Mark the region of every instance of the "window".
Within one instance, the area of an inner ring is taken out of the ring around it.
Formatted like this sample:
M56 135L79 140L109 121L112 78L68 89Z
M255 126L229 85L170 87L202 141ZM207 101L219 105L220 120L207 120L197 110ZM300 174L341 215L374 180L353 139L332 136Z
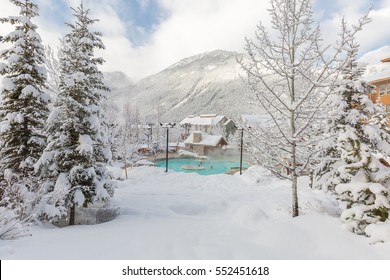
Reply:
M387 84L386 87L387 87L386 92L386 94L390 94L390 84Z
M380 85L379 88L379 93L380 95L384 95L386 91L386 85Z
M386 108L385 106L386 112L388 114L390 114L390 104L386 104Z

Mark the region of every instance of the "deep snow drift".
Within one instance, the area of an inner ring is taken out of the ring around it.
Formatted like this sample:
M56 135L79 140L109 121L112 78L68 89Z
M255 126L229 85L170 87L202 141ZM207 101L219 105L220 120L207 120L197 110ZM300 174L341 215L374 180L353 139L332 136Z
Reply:
M114 220L103 224L58 228L51 226L33 226L32 236L13 241L0 241L0 259L7 259L388 259L390 255L390 243L381 243L369 244L371 239L353 234L344 229L338 216L340 212L337 202L331 197L319 191L310 190L304 180L300 182L299 196L301 216L293 219L289 214L291 193L288 181L280 181L259 167L252 167L241 176L219 175L203 176L196 174L177 173L172 171L165 173L163 168L141 167L130 171L128 180L120 182L113 202L121 208L121 215Z

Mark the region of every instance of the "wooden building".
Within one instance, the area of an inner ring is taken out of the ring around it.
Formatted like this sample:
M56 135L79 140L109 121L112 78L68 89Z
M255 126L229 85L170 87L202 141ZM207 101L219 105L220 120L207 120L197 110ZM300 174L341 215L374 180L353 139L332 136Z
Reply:
M222 147L227 145L226 141L222 136L218 135L209 135L205 133L203 133L199 131L194 131L196 132L191 133L189 137L184 141L185 146L201 156L208 155L211 153L218 153L221 151Z
M390 70L379 73L375 74L374 76L368 77L368 79L369 83L375 86L376 88L369 96L371 100L375 103L379 100L383 105L384 109L390 117ZM390 57L385 59L381 60L382 63L390 63Z
M201 131L208 134L213 135L221 135L227 139L230 134L234 134L236 130L235 123L230 119L223 115L211 114L204 114L199 116L191 115L187 116L187 117L179 123L181 127L185 128L185 139L189 136L191 132L197 131Z

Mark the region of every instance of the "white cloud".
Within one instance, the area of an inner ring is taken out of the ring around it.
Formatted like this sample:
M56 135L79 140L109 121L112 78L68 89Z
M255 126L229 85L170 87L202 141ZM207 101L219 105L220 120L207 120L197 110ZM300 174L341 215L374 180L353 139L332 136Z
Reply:
M366 52L375 48L386 45L390 45L390 35L389 31L390 21L390 1L387 1L386 6L383 6L379 9L371 11L372 22L367 26L365 28L359 36L358 38L361 45L361 51ZM390 52L388 55L390 56Z
M389 12L390 14L390 1L386 0L387 1L376 1L381 3L375 6L374 6L369 15L372 19L372 22L364 26L362 31L360 31L356 37L358 42L360 45L360 54L366 53L374 48L377 48L390 43L390 36L386 35L388 27L390 23ZM360 0L352 2L347 0L341 0L343 1L338 1L334 8L333 13L325 20L321 22L321 26L324 36L325 42L334 42L340 29L342 17L346 20L349 25L356 24L363 13L367 12L372 5L371 1L364 0Z
M123 45L123 59L115 58L117 67L135 79L160 71L184 57L215 49L224 49L236 51L243 51L244 37L253 35L259 20L266 25L270 23L267 9L269 1L247 0L159 0L160 5L171 15L159 25L149 37L147 43L140 47L135 47L129 42ZM317 0L314 6L325 8L328 14L322 16L321 26L325 41L329 43L334 42L340 29L340 19L345 16L349 24L356 23L361 14L371 6L371 0L359 0L353 1L347 0L335 1ZM374 21L365 27L357 38L361 46L362 53L389 43L390 36L386 36L387 28L390 24L390 0L382 0L371 13ZM106 52L115 47L117 53L121 50L121 46L114 46L115 41L111 41ZM316 9L316 15L321 14L321 10ZM128 41L122 37L124 42Z
M168 16L146 36L147 40L142 45L135 45L128 38L130 21L126 22L119 17L121 5L126 2L119 0L84 0L84 5L91 10L91 17L101 19L95 25L97 30L102 31L104 35L103 40L106 46L106 50L98 53L107 61L101 70L108 71L119 70L124 72L132 78L140 78L160 71L184 57L215 49L223 49L237 51L243 51L244 41L245 36L252 36L259 21L269 25L269 18L267 9L269 1L264 0L157 0ZM340 19L344 14L350 24L356 22L362 12L370 6L371 0L343 0L337 1L315 0L315 17L321 20L321 28L326 42L333 42L340 28ZM358 38L362 53L390 43L390 36L387 29L390 24L390 0L379 0L374 2L374 10L370 13L374 21L363 29ZM58 38L63 36L69 30L62 24L54 23L49 19L40 17L37 22L39 26L38 30L44 40L45 44L58 45ZM18 11L10 2L2 0L0 16L14 14ZM67 21L73 21L69 7L79 5L80 0L62 0L68 5L67 10L61 11ZM141 8L145 9L153 2L149 0L134 0L141 4ZM39 0L42 9L50 9L49 0ZM6 31L5 27L0 24L0 34Z
M172 64L184 57L215 49L226 49L230 50L241 51L244 43L244 37L252 35L260 18L266 18L267 14L265 10L265 2L256 0L200 0L196 1L182 0L160 0L160 3L168 12L171 16L161 23L150 36L148 42L143 46L138 48L132 53L138 57L130 58L130 63L136 61L137 68L132 77L138 77L159 71Z
M6 17L10 15L13 15L18 14L19 10L19 8L13 5L9 2L6 2L1 4L0 14L0 18L2 17ZM9 24L1 24L0 22L0 36L3 35L4 35L13 30L12 26Z

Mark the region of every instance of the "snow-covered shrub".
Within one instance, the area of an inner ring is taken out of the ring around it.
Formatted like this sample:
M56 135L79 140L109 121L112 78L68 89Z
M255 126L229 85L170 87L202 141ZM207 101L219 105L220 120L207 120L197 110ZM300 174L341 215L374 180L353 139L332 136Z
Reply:
M20 221L18 215L14 213L15 212L5 207L0 206L0 239L3 240L16 239L21 237L26 236L29 234L29 225L24 222L26 221Z
M40 220L46 220L51 222L55 222L67 216L67 207L66 200L68 196L68 190L70 186L66 173L61 173L56 181L54 186L49 182L42 182L38 194L35 208L33 213Z
M384 242L390 242L390 223L388 222L383 223L379 222L380 223L368 225L365 230L366 234L366 235L370 237L370 241L371 243Z
M34 202L37 195L35 192L35 188L32 187L33 183L31 178L24 178L20 176L20 174L16 173L11 169L6 169L3 174L4 178L1 183L0 193L1 199L0 206L5 207L12 210L20 219L30 218L33 210L35 206Z
M341 217L342 221L345 222L347 229L355 233L363 235L367 235L365 230L368 225L387 221L389 217L390 201L389 191L382 185L378 183L374 183L352 182L353 183L339 184L335 189L342 201L346 202L346 207L347 209L342 212Z

